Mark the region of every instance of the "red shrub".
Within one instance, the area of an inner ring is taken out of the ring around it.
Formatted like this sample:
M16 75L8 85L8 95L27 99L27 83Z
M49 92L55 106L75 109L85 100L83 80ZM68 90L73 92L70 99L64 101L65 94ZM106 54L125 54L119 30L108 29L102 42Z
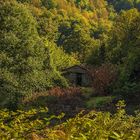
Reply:
M79 88L74 87L70 87L65 89L58 87L54 87L56 88L53 88L50 90L48 92L49 95L58 97L63 98L67 99L65 98L71 98L76 96L80 96L81 94L81 89Z
M83 110L84 105L84 101L82 97L82 90L79 88L75 87L71 87L64 89L59 87L55 87L45 92L41 93L35 93L28 97L25 97L22 101L21 103L23 107L24 108L28 109L29 108L47 107L49 109L49 113L52 114L58 115L62 113L63 111L66 114L65 117L73 117L82 110Z
M36 100L41 97L48 98L48 96L53 96L60 100L64 100L71 99L76 97L80 97L81 93L82 93L80 88L75 87L71 87L64 89L65 88L55 87L45 92L35 93L29 96L27 96L22 99L22 103L25 104L29 102L32 102Z
M108 92L108 87L116 80L117 76L117 71L116 66L115 66L111 64L105 64L99 67L94 71L94 75L93 86L96 92L101 95L106 95Z

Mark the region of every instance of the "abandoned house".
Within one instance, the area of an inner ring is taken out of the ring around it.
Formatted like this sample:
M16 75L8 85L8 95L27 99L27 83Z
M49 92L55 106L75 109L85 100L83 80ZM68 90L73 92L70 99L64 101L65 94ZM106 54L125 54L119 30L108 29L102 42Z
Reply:
M92 77L89 70L86 68L78 65L74 65L76 66L73 66L63 70L63 76L70 82L72 86L81 86L86 87L91 86L92 82Z

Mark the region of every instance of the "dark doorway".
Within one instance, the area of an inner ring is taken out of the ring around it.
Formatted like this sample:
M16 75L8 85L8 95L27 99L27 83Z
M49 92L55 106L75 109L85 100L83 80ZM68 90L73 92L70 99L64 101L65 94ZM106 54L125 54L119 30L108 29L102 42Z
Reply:
M82 73L76 73L76 85L78 86L82 86Z

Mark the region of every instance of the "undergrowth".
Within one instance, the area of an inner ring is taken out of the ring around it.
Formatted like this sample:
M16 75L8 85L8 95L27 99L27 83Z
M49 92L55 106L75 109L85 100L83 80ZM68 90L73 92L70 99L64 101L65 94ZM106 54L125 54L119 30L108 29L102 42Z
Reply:
M38 140L139 140L140 138L140 113L137 112L135 116L131 116L126 114L124 109L125 105L123 101L119 101L117 105L116 104L117 110L116 114L112 114L108 112L100 112L92 111L88 114L84 114L84 112L79 113L75 118L72 118L61 124L61 120L63 116L63 114L59 116L47 116L47 111L48 112L47 108L45 109L40 108L39 110L34 109L27 111L23 111L19 110L15 112L14 112L7 110L1 110L0 113L0 139L3 140L31 140L29 139ZM52 127L51 123L56 119L60 121L58 125L53 125ZM42 114L46 113L45 115Z

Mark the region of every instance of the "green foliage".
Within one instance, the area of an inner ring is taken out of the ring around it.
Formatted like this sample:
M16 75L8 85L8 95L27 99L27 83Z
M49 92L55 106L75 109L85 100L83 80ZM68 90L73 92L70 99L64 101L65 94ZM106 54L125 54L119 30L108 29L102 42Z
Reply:
M1 17L0 24L1 24L0 29L0 85L1 83L0 90L0 98L4 100L1 102L2 106L8 103L11 108L16 108L20 98L25 95L40 91L43 91L51 87L56 86L68 86L67 82L58 70L59 70L77 63L77 61L73 57L66 54L61 48L57 48L53 43L48 45L44 43L43 39L41 39L37 31L37 23L35 19L31 13L27 8L27 6L20 4L15 1L0 1L0 19Z
M1 82L0 93L2 94L6 94L5 96L9 97L13 99L12 95L20 96L21 95L27 93L32 92L36 90L40 90L44 86L45 82L45 73L43 72L43 68L44 54L45 52L42 44L39 38L36 28L36 22L32 15L29 11L24 5L20 4L19 4L15 1L1 1L0 4L0 19L1 17L0 24L1 24L0 29L0 84Z
M3 139L33 139L37 138L39 140L43 139L52 140L78 140L76 139L83 140L93 140L98 139L96 140L107 139L119 139L124 140L126 139L139 140L140 136L140 114L138 113L134 116L130 116L126 114L124 109L125 105L123 101L119 101L117 105L117 113L113 114L113 115L108 112L102 113L104 112L100 112L92 111L85 115L84 116L82 112L79 114L74 118L70 119L63 123L59 125L49 128L50 122L55 119L60 120L61 120L64 115L64 114L59 115L61 116L56 116L44 117L44 112L46 116L47 110L48 109L41 109L41 108L37 110L33 109L28 111L24 111L18 110L17 112L13 112L6 110L1 110L0 113L0 138Z
M56 0L52 0L46 1L47 0L42 0L42 4L48 8L48 9L52 9L57 7L57 1Z
M87 88L83 87L81 88L82 96L86 99L90 99L91 96L94 95L95 92L93 88L89 88L85 87Z
M74 20L76 21L71 21L71 23L67 22L66 23L62 23L59 28L60 36L58 39L58 45L62 45L65 51L70 54L72 53L76 53L78 57L81 62L84 62L92 49L95 43L94 39L91 38L90 35L89 29L86 29L86 26L83 25L82 26L80 21Z
M51 60L51 66L56 68L57 70L61 70L65 68L67 68L74 65L79 64L78 60L75 59L74 56L64 53L66 52L62 49L64 48L58 47L57 47L55 43L53 43L46 41L45 43L46 45L47 50L48 48L50 58Z
M67 81L66 80L60 73L60 72L54 69L54 71L52 68L52 70L48 72L47 81L48 84L51 84L49 85L51 88L57 86L63 87L67 87L68 85Z
M73 1L65 0L51 0L47 1L43 0L31 0L29 3L28 7L37 20L38 25L37 29L40 36L42 37L42 36L46 38L50 41L52 41L56 42L58 46L62 46L66 52L67 53L74 53L81 62L85 62L88 56L94 47L97 41L99 40L94 40L94 37L99 39L102 35L107 33L112 25L112 21L110 20L113 16L114 14L113 9L109 6L107 5L106 1L102 0L98 0L94 2L93 1L85 0L78 1L72 0ZM28 2L26 1L21 1L25 4L24 2Z
M128 11L123 11L117 18L112 29L110 36L111 39L109 40L110 42L110 48L108 49L112 50L107 54L107 56L110 60L112 63L116 63L118 64L123 62L123 58L124 60L126 56L127 58L128 53L132 51L134 47L135 48L139 49L138 48L137 44L139 39L138 40L139 32L135 32L139 30L139 24L138 26L140 14L139 13L136 9L133 9Z
M99 66L105 62L105 46L101 45L100 46L98 42L97 41L98 44L94 45L94 50L93 48L92 52L88 57L86 63L91 65L98 66Z
M114 97L110 96L104 96L100 97L92 97L89 101L88 100L86 104L87 108L98 108L104 105L111 103L113 101Z
M68 86L68 84L66 80L61 74L59 71L60 70L61 70L68 67L76 64L79 63L73 56L66 54L65 53L62 48L59 47L59 49L54 43L48 42L46 39L45 41L45 47L48 52L48 57L44 62L44 68L45 66L47 76L46 79L49 86L49 87L53 87L57 85L57 86L66 87Z
M50 41L52 42L53 41L57 41L58 37L58 30L59 22L61 22L61 20L62 16L60 15L47 10L48 9L43 9L43 10L32 6L31 8L32 10L33 15L37 16L36 17L36 19L38 23L38 32L41 37L45 37L46 38Z
M57 86L65 87L69 86L66 80L61 74L61 70L76 64L84 63L96 66L101 66L107 63L114 63L119 71L118 79L114 82L112 87L108 86L110 73L106 74L106 69L101 68L100 73L96 77L101 82L98 84L97 80L94 84L95 88L105 92L105 94L113 88L113 92L119 94L139 94L140 88L140 73L140 51L139 47L140 39L139 40L140 32L140 12L136 9L140 9L140 1L138 0L91 0L14 0L1 0L0 3L0 76L0 99L2 106L9 102L9 106L14 106L15 108L23 95L36 92L45 91L50 88Z
M76 139L83 140L93 140L98 139L96 140L107 139L133 139L138 140L140 136L139 135L139 122L140 116L138 115L135 117L129 116L125 114L125 112L122 108L125 105L121 103L120 102L121 106L119 110L118 108L118 113L111 115L110 113L106 113L98 112L93 111L86 115L84 116L82 118L80 113L76 118L71 119L59 127L60 126L56 127L53 131L53 135L52 133L48 133L50 137L49 139L51 140L56 139L58 140L63 139L78 140Z
M140 76L139 78L140 69L140 65L139 60L140 60L139 37L140 33L139 31L140 13L135 9L134 9L127 11L123 11L119 17L117 18L114 26L112 30L112 36L110 40L110 44L108 50L107 56L112 63L118 64L118 67L120 71L120 73L117 84L116 83L117 89L115 86L115 92L119 93L123 93L123 94L127 93L128 94L139 93L140 89L139 86L140 80L139 82Z
M52 119L58 119L58 120L63 117L63 114L59 116L51 116L47 118L48 117L42 117L47 115L48 109L46 108L41 108L39 109L32 109L28 111L16 110L18 111L14 112L4 109L6 110L0 110L0 139L4 139L2 140L9 139L30 139L32 133L37 133L42 130L49 125Z

